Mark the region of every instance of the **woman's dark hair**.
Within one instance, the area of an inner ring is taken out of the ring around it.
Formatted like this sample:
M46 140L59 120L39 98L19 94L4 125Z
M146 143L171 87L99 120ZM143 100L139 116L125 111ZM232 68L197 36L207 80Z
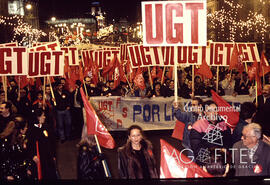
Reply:
M140 130L140 131L143 136L143 131L141 127L137 125L133 125L129 127L127 131L128 136L130 136L131 130L136 129Z
M6 101L1 104L5 104L5 108L10 110L8 111L11 113L13 113L12 107L12 103L8 101Z
M252 118L253 115L256 111L256 107L253 103L249 102L245 102L241 105L240 118L244 120L251 118Z

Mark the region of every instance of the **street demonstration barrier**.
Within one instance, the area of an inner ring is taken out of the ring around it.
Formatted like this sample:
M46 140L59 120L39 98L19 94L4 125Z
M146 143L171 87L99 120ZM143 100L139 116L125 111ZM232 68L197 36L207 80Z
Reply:
M165 98L161 97L150 98L130 97L124 97L113 96L109 97L92 97L90 100L99 117L101 121L106 127L109 131L126 130L130 125L136 124L140 126L145 130L154 130L173 129L175 124L176 119L173 114L173 105L174 97ZM244 102L252 102L254 98L247 95L240 95L235 97L229 96L223 96L223 98L233 106L236 111L240 111L240 104ZM190 99L181 99L182 106L182 110L189 111ZM207 100L212 98L205 97L203 100Z

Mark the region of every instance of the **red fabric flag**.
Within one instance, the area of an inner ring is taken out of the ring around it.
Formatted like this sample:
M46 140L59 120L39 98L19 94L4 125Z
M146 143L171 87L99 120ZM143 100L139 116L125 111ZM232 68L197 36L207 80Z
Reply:
M134 79L134 81L135 85L139 87L140 89L144 90L145 88L145 83L143 75L140 66L137 70L136 75Z
M28 85L29 81L29 80L26 75L22 75L24 76L15 76L15 81L16 79L17 84L19 84L21 89Z
M41 180L42 178L41 163L40 159L39 146L38 141L36 141L36 147L37 153L37 157L39 161L37 164L38 178L38 180Z
M216 91L211 90L212 98L214 102L218 105L218 114L222 116L226 119L225 121L228 126L233 129L234 128L235 128L239 120L239 112L238 112L227 102L215 92Z
M239 73L242 73L244 70L244 66L243 66L241 54L239 54L237 47L237 46L235 43L231 57L229 68L229 70L236 69L237 69Z
M95 62L91 63L93 64L91 69L92 71L92 80L95 85L97 85L99 80L98 79L98 72L99 70Z
M114 77L114 89L118 87L120 84L120 74L119 70L120 66L119 65L115 68Z
M154 66L151 71L151 76L153 80L156 78L157 78L157 71L156 66Z
M265 75L269 72L270 72L270 67L266 58L263 52L262 53L260 63L260 67L259 76L261 77Z
M126 64L126 71L127 77L128 77L130 82L133 81L134 78L136 73L135 74L135 69L132 69L132 67L129 59Z
M197 74L203 75L201 76L205 77L209 79L212 79L213 77L212 73L209 66L208 65L204 59L202 62L202 64L198 70L197 71L196 70Z
M157 71L157 76L160 80L162 77L164 68L163 71L159 66L157 69L158 73Z
M253 66L248 67L248 73L249 79L252 81L255 77L256 79L256 77L258 74L258 65L257 61L254 61L252 65Z
M114 140L106 128L101 122L98 117L94 109L90 103L87 99L85 95L82 87L81 86L80 90L86 113L87 134L97 135L98 140L101 146L102 146L109 149L113 149L115 146L115 142Z
M209 174L201 169L197 164L192 161L182 153L181 153L176 149L170 145L165 141L161 139L160 138L161 150L160 173L160 177L161 179L166 178L188 178L207 177L211 177L213 176Z
M103 70L102 75L105 76L108 72L110 76L111 75L112 75L116 66L116 61L118 61L116 55L109 63L109 65L105 66Z
M185 126L186 125L182 122L177 120L175 123L174 131L173 132L172 137L180 140L183 140L183 134Z
M172 79L173 75L173 67L169 67L169 71L167 77L170 79Z

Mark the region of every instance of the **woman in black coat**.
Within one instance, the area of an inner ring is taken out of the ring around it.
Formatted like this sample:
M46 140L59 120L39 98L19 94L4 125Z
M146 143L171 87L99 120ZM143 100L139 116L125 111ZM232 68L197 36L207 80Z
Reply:
M158 174L157 171L155 158L154 158L152 150L152 145L149 140L144 139L143 134L142 128L137 125L132 125L128 130L128 139L126 144L118 149L118 169L120 174L120 178L125 179L147 179L158 178Z
M78 145L79 149L79 153L77 161L77 178L81 180L88 180L101 179L105 179L105 172L102 164L102 160L104 160L104 159L103 155L99 153L93 135L88 135L88 136L81 140L79 144Z

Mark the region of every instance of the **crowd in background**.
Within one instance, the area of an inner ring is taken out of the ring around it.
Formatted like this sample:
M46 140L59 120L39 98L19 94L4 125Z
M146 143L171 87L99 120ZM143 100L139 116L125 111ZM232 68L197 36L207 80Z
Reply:
M83 122L83 104L80 92L82 86L88 97L99 96L111 96L134 97L150 98L155 97L169 97L174 96L174 80L168 77L168 70L165 74L163 82L158 78L153 79L153 88L151 85L147 71L143 73L146 89L141 89L132 82L128 83L121 82L119 86L114 87L114 81L106 81L107 77L100 76L98 84L96 86L89 76L84 77L83 82L76 80L73 88L69 87L68 80L61 77L54 77L54 83L43 86L43 78L35 79L35 82L20 89L14 77L8 77L7 98L6 102L3 84L0 82L0 104L1 106L0 113L1 166L0 175L0 179L13 179L38 178L38 173L33 166L39 163L43 164L41 168L47 168L43 172L49 170L55 173L44 175L44 178L57 178L55 146L57 138L62 144L66 141L81 137ZM219 74L218 94L222 96L227 95L237 96L238 95L255 95L254 86L254 81L250 80L247 73L240 74L236 72L230 72L225 67L221 67ZM195 76L194 93L192 93L192 76L191 67L178 70L178 96L185 98L194 98L194 96L212 96L210 91L216 89L216 79L205 79L200 76ZM270 90L269 86L265 85L263 93L256 106L257 116L256 118L263 128L263 133L269 134L266 117L270 109L268 99L270 95ZM270 83L270 74L265 77L265 84ZM43 153L37 160L37 147ZM188 148L193 147L191 142L186 143ZM14 162L10 158L15 156L18 160ZM33 137L29 138L27 133L31 133ZM44 160L51 161L44 164ZM247 118L243 117L244 122ZM215 77L215 71L213 73Z

